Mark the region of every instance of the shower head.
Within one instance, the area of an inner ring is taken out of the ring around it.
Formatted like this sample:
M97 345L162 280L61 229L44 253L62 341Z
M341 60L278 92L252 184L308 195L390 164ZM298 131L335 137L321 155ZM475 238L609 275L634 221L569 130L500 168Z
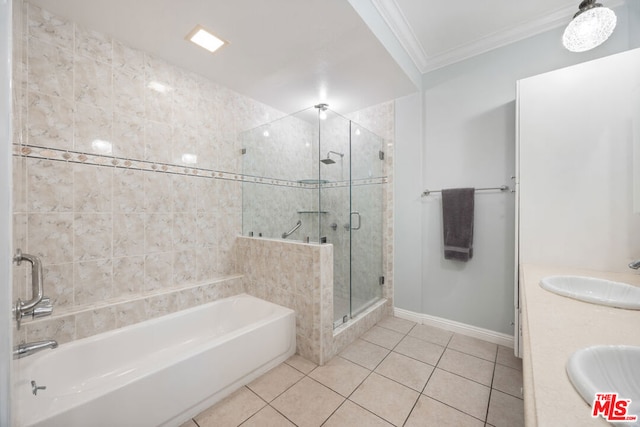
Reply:
M326 159L322 159L321 162L325 164L332 164L336 163L335 160L334 160L330 158L330 154L334 154L340 156L341 158L345 155L342 153L341 153L333 151L329 151L327 154L327 155Z

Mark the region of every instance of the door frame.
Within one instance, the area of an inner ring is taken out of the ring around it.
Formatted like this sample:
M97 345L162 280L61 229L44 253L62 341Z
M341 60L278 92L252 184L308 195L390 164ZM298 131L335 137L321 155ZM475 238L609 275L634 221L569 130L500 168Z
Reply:
M12 87L11 83L12 75L12 0L0 0L0 60L2 64L0 68L0 332L0 387L0 427L11 426L11 376L12 318L11 314L12 286L11 272L12 268L11 254L12 240L12 165L11 158L12 116L11 112L12 104Z

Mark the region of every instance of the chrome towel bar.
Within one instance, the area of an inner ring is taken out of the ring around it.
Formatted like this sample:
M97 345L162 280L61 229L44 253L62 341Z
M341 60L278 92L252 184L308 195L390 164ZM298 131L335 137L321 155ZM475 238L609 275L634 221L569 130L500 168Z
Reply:
M474 190L478 191L495 190L506 191L510 190L509 186L505 185L498 187L477 188ZM439 193L443 190L429 190L427 189L423 191L421 196L424 197L428 196L432 193Z

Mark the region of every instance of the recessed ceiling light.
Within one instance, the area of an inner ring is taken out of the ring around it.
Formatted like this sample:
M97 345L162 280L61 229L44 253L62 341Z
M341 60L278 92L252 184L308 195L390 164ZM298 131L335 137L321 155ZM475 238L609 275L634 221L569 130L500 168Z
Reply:
M200 46L213 53L214 52L226 44L227 42L217 37L200 25L198 25L187 35L186 39Z

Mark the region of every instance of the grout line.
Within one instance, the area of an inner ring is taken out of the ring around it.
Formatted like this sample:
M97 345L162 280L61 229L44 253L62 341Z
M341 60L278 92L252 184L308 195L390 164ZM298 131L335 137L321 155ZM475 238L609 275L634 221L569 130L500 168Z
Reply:
M492 376L489 394L489 398L488 398L486 411L485 418L485 424L487 423L489 412L490 404L494 388L493 387L494 380L496 371L496 367L497 363L498 362L494 363L493 375ZM496 361L497 359L497 352L498 350L496 348Z

